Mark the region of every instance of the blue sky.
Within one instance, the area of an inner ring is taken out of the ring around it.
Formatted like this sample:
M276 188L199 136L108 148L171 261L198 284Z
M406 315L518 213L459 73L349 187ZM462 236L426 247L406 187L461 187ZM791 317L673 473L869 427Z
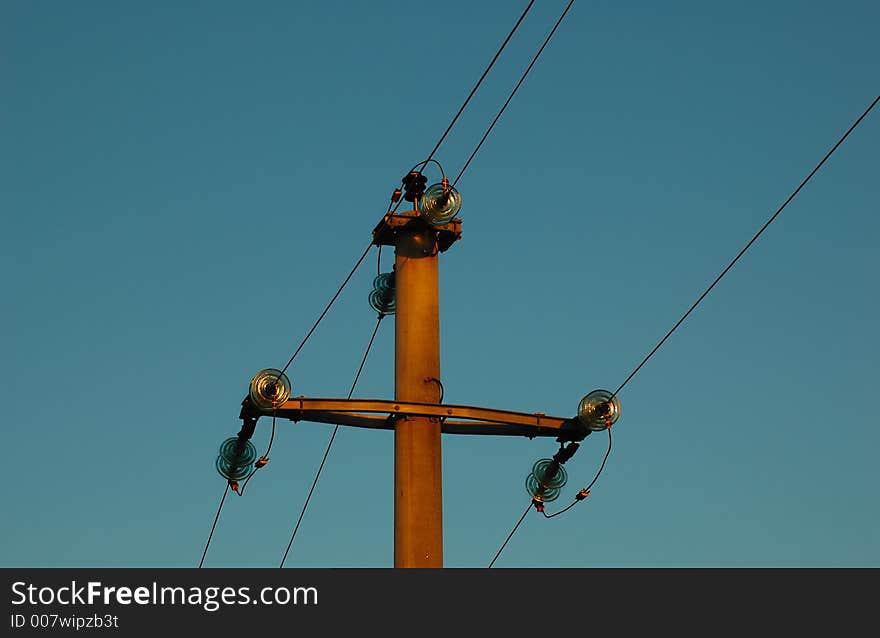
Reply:
M190 566L197 565L224 483L212 467L219 444L238 430L238 406L255 371L283 365L364 247L401 175L428 153L526 3L446 2L4 3L0 20L0 153L3 400L6 438L6 499L0 561L4 566ZM462 181L464 238L440 259L442 372L447 402L570 416L587 391L617 386L879 92L875 2L580 2L569 15ZM761 239L620 395L622 410L607 468L587 501L552 521L528 517L497 566L880 566L876 393L878 374L878 114L872 113ZM392 565L392 435L345 428L339 435L287 564L293 568ZM555 452L551 439L447 437L443 440L445 561L451 567L486 566L528 501L522 483L533 462ZM280 423L269 466L224 509L206 565L277 566L331 430L329 425ZM372 253L289 371L295 395L345 396L375 320L366 300L377 265ZM438 153L447 173L456 174L565 4L539 1ZM393 319L383 324L355 397L393 396ZM591 479L605 450L603 437L590 437L568 465L570 481L551 513ZM261 421L254 442L263 449L269 430Z

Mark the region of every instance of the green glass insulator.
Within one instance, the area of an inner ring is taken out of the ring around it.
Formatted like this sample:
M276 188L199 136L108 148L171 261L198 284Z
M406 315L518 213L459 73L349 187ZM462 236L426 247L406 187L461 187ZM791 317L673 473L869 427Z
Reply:
M551 459L541 459L535 463L532 469L532 474L538 483L548 489L558 489L563 487L567 482L567 472L561 464L555 462Z

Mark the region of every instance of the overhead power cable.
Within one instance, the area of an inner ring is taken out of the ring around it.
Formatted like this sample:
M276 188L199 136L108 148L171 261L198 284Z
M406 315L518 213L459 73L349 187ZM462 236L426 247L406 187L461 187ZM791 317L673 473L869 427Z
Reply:
M500 555L525 518L529 511L532 507L532 503L530 502L509 534L487 567L491 568L497 560Z
M459 173L453 182L454 187L463 175L504 112L518 90L550 41L567 14L575 0L570 0L547 37L511 92L501 108L463 166Z
M530 1L513 27L508 34L484 71L468 95L444 132L428 156L424 163L425 166L433 157L445 139L488 74L498 59L504 49L534 4L535 0Z
M506 37L486 68L437 142L425 160L416 165L423 167L432 161L434 155L448 135L472 98L490 71L534 4L535 0L530 1ZM372 241L367 247L311 328L303 339L281 371L281 375L285 372L297 356L316 329L367 255L373 244ZM396 211L400 204L399 200L392 212Z
M300 352L306 343L330 309L366 257L373 244L371 242L363 252L319 316L283 368L279 376L285 372Z
M617 395L639 371L684 321L755 242L818 171L838 148L876 105L880 99L879 94L861 115L854 122L774 213L704 291L690 307L626 378L614 392L613 397Z
M616 396L665 342L753 244L819 170L837 149L880 101L879 94L859 117L854 122L773 214L684 314L614 392L612 397ZM530 503L488 566L492 567L521 524L533 504ZM611 451L611 429L609 435L608 448L599 470L590 485L582 491L588 491L595 483L604 468ZM563 513L575 505L579 499L563 509L551 515L544 514L546 518L551 518Z
M229 484L227 483L217 511L202 555L199 563L198 568L202 568L205 560L206 555L212 539L214 532L229 490Z
M335 425L309 491L302 508L281 561L279 567L283 567L287 558L296 535L299 529L314 491L334 442L340 426ZM382 320L385 315L380 313L367 346L348 394L348 400L352 396L373 344Z
M366 248L352 268L310 329L281 371L278 376L280 378L292 363L328 312L366 257L373 244L371 243ZM199 564L200 569L202 567L227 496L229 489L228 482L221 500ZM275 416L273 413L272 423L272 427L269 444L263 458L267 458L275 436ZM240 496L243 495L245 488L250 480L259 468L252 470L245 480L239 493ZM356 383L366 359L366 353L358 371L355 381ZM329 446L322 461L321 467L329 452ZM335 436L335 429L332 437L329 445L332 445L332 441ZM378 329L379 321L377 321L376 331ZM371 347L373 339L371 337L370 346ZM373 338L375 337L375 331L374 329ZM311 489L314 490L314 483ZM353 392L354 386L351 387ZM369 346L367 352L369 352Z

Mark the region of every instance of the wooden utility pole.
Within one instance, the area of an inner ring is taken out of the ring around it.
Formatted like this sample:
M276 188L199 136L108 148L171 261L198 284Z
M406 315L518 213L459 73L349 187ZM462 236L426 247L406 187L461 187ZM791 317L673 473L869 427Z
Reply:
M433 381L440 377L438 274L438 243L435 232L426 226L417 225L399 232L395 249L396 302L395 365L395 400L403 402L438 403L439 385ZM396 420L394 442L395 473L394 480L395 517L394 522L394 567L443 567L442 512L441 426L438 417L405 416Z

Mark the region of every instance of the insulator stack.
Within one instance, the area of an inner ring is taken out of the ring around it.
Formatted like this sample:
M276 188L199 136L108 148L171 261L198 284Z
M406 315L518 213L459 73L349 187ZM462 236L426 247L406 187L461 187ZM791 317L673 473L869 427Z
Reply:
M388 315L396 313L396 293L395 272L381 273L373 280L373 289L369 296L369 301L370 305L375 311L381 315Z
M531 472L526 479L526 489L535 502L549 502L558 498L561 489L567 482L567 473L560 463L554 459L541 459L534 464Z
M220 475L230 481L236 482L248 476L256 459L256 449L251 441L237 437L230 437L224 441L219 450L215 465Z

